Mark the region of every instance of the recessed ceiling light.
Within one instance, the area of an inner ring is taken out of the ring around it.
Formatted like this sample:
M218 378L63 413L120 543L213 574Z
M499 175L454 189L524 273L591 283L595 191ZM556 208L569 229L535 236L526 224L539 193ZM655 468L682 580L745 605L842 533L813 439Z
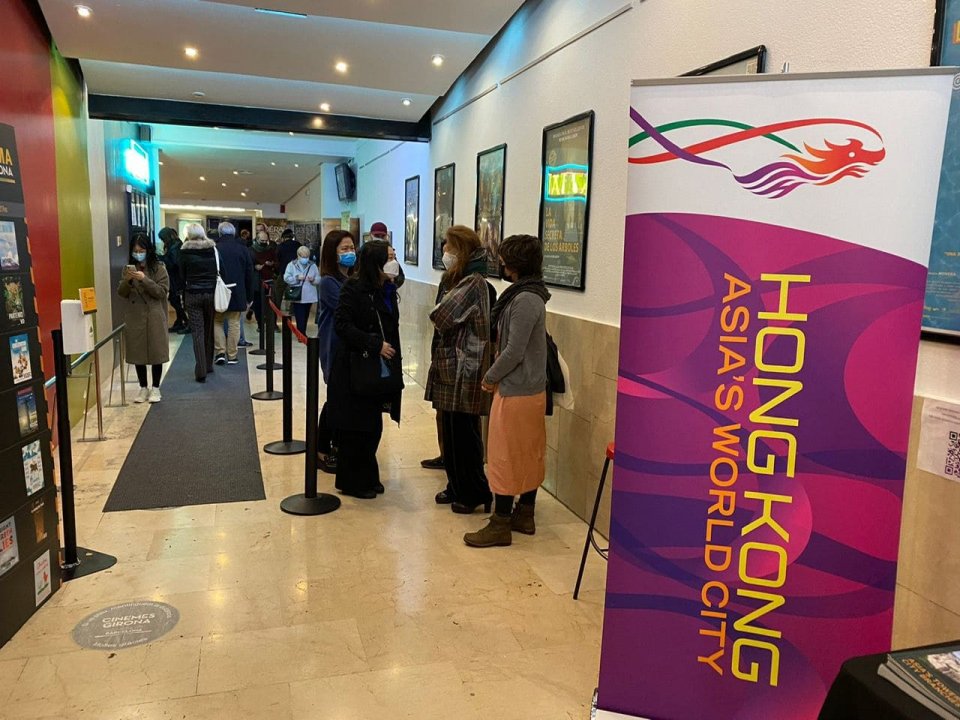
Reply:
M403 98L401 102L402 102L403 105L408 107L412 105L412 100L409 98Z
M201 182L205 182L206 180L205 176L200 176L199 179Z
M195 59L199 56L199 52L197 48L192 46L188 46L184 48L185 55L190 59Z
M330 104L325 102L320 104L319 108L324 112L330 112L331 108Z
M162 166L164 165L164 162L163 161L159 161L159 165Z
M205 92L200 91L196 91L192 93L193 97L199 98L203 98L206 96Z
M227 187L227 183L226 182L222 182L221 185L221 187L225 188Z
M336 71L340 73L345 73L349 70L349 65L343 61L338 61L335 66Z
M295 168L299 168L299 163L295 163L294 166Z
M271 166L276 166L276 162L271 161Z
M431 61L434 66L439 67L443 65L445 59L443 55L439 54L432 55Z
M92 16L92 10L88 6L82 5L76 5L75 9L78 15L82 18L86 19Z
M313 127L316 128L323 128L324 126L324 121L323 119L319 117L315 117L312 122Z
M241 196L244 197L248 196L247 195L247 193L245 192L241 192Z
M239 171L235 170L232 172L234 173L232 174L236 176L239 175Z
M214 126L214 128L212 129L219 131L221 128L218 126Z
M292 136L295 134L292 131L288 133L291 137Z

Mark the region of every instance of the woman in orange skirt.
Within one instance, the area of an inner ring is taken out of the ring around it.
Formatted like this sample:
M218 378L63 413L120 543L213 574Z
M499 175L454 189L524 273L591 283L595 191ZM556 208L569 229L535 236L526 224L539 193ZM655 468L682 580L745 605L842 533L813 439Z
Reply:
M487 451L488 461L487 476L491 490L495 496L495 511L484 528L464 536L465 544L475 547L509 546L514 531L530 535L535 533L534 515L536 495L545 475L546 434L545 423L547 374L546 303L551 297L542 279L543 254L540 239L527 235L514 235L504 240L499 247L502 277L512 283L496 302L491 313L491 326L496 332L497 359L483 378L483 390L493 394Z

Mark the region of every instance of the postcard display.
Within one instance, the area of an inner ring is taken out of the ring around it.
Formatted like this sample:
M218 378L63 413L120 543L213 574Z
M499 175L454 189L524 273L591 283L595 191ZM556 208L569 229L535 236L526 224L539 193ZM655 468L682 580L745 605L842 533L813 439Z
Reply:
M50 432L48 428L37 314L18 156L12 127L0 124L0 300L0 609L0 647L4 644L59 587L59 534Z

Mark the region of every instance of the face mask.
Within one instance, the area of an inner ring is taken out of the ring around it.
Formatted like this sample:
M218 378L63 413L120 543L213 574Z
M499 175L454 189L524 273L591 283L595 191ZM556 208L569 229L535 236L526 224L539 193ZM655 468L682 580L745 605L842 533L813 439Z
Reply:
M398 261L394 260L392 261L388 261L384 266L383 271L389 278L394 279L399 276L400 270L400 265Z
M457 261L457 256L447 252L445 252L442 258L442 262L445 268L449 271L454 267Z
M339 264L345 267L350 268L354 266L356 262L356 255L353 251L348 253L340 254L339 257Z
M145 261L147 256L146 252L139 252L141 253L134 252L133 257L136 261L141 263Z
M499 276L502 281L512 282L511 278L507 276L505 267L501 262L499 265Z
M301 266L307 266L310 262L309 258L299 258L299 262Z

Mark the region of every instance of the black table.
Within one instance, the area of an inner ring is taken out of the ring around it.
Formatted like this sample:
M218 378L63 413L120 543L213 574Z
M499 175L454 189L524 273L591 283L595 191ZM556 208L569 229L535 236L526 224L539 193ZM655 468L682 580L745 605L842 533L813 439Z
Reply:
M886 653L850 659L844 663L826 698L818 720L940 720L939 716L926 708L901 691L894 685L877 674L878 667L886 660ZM956 642L940 644L917 649L933 649L955 645Z

